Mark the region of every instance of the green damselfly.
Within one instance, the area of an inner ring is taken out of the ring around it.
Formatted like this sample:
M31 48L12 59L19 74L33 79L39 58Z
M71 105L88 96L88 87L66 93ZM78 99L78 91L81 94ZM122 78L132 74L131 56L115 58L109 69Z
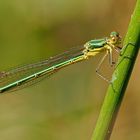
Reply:
M121 48L119 46L121 42L121 37L120 37L118 32L111 32L110 36L101 39L97 39L89 41L84 45L80 47L70 49L70 50L56 56L50 58L46 60L32 64L30 64L20 67L18 67L8 71L4 71L0 72L0 93L4 93L10 91L16 90L31 84L42 79L46 77L48 77L62 68L75 63L79 62L83 60L86 60L91 57L101 52L106 52L104 57L103 57L96 70L97 74L101 77L106 80L99 72L99 69L102 63L106 56L109 56L109 61L110 65L113 65L114 63L112 59L112 51L113 49L117 50Z

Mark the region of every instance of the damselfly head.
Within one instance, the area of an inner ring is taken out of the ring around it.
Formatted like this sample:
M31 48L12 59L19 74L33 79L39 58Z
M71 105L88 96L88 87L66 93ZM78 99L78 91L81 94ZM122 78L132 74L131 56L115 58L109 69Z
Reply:
M121 44L121 37L118 32L113 31L113 32L110 33L110 38L109 39L112 44Z

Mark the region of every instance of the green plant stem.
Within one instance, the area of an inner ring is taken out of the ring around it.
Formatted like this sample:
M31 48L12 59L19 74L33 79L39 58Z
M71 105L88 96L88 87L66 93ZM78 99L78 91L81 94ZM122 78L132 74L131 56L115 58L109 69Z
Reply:
M128 31L125 38L123 48L114 72L112 78L112 82L109 86L107 93L102 106L98 120L94 131L92 136L91 140L108 140L110 137L115 120L126 89L135 61L139 50L140 44L140 0L137 0L136 6L129 25Z

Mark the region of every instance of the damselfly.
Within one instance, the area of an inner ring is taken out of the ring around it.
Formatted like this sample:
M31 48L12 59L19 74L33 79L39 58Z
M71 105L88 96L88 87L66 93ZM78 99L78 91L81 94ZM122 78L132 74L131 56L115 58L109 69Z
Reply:
M106 80L99 72L101 65L106 56L109 56L109 61L110 65L113 65L114 63L112 59L112 51L113 49L117 50L121 48L119 46L121 42L121 38L117 32L111 32L110 36L101 39L97 39L89 41L84 45L80 47L70 49L70 50L63 53L59 55L55 56L43 61L32 64L30 64L20 67L18 67L8 71L4 71L0 72L0 93L4 93L10 91L16 90L41 80L42 79L46 77L48 77L62 68L75 63L79 62L83 60L86 60L91 57L101 52L106 52L104 57L103 57L96 70L97 74L101 77Z

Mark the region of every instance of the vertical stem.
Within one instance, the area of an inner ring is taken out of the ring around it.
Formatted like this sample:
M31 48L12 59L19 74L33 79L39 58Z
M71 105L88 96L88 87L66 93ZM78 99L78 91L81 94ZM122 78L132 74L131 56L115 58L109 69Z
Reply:
M126 88L128 84L135 61L139 50L140 44L140 0L137 0L136 6L132 16L131 19L128 29L128 31L124 41L124 46L123 48L116 67L112 77L112 82L109 86L107 91L106 96L104 100L97 123L91 139L92 140L108 140L110 137L114 123L124 95Z

